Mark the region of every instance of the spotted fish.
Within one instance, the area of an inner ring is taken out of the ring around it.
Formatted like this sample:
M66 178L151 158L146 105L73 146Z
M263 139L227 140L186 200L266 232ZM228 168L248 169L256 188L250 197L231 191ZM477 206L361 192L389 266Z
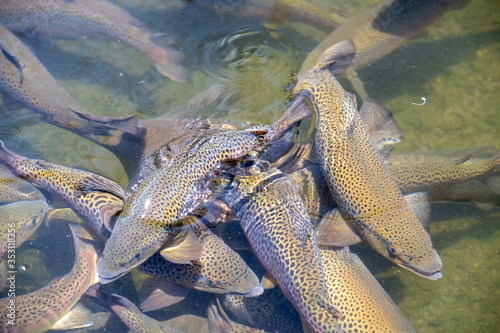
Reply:
M452 158L424 155L399 155L393 154L387 164L389 170L403 193L409 193L417 191L424 191L431 194L435 191L443 191L443 189L452 185L495 174L500 172L500 154L494 156L490 158L471 158L470 154L459 158Z
M10 167L15 174L24 179L60 197L68 206L72 208L81 219L90 223L91 229L95 230L102 239L106 239L109 234L110 225L109 220L115 213L121 210L125 196L123 189L118 185L110 180L100 176L87 172L53 164L42 160L30 159L19 155L5 148L4 144L0 140L0 161Z
M0 206L0 266L0 291L5 286L7 275L7 270L2 261L9 263L8 259L15 259L15 249L19 247L35 232L42 222L46 220L48 207L46 200L38 200L36 201L21 201ZM13 271L16 269L9 264L9 271Z
M132 332L137 333L155 333L159 332L170 333L181 333L181 332L162 323L142 313L131 301L124 297L117 294L112 294L104 290L99 285L95 285L87 291L86 295L97 298L99 304L101 304L110 309L123 321Z
M57 325L57 322L65 316L76 304L87 289L98 282L98 278L95 269L99 251L93 237L84 229L77 225L70 225L75 245L75 263L71 272L61 277L56 278L48 285L38 290L28 294L11 298L4 298L0 300L0 327L2 327L4 332L43 332ZM9 316L11 313L8 306L15 303L15 316Z
M0 171L0 203L11 203L19 201L30 201L45 200L44 196L38 189L28 182L15 176L10 173Z
M118 6L108 1L84 0L65 1L61 0L29 0L20 2L15 0L3 0L0 9L0 23L13 31L29 31L34 30L44 34L66 38L78 38L88 37L112 39L122 42L142 52L155 63L157 70L163 75L175 81L186 82L188 73L182 64L184 58L182 52L174 49L164 42L164 47L153 41L154 37L147 29L143 23Z
M183 286L213 293L228 293L247 294L252 296L256 296L262 293L262 288L256 275L247 265L240 256L225 244L221 239L216 236L199 221L194 217L187 217L188 220L187 225L194 231L203 247L203 252L201 257L197 260L193 260L191 265L181 264L175 264L162 257L160 253L156 253L137 268L142 272L152 276L158 277Z
M224 162L240 158L263 143L263 135L267 134L267 130L260 128L235 131L221 132L201 140L190 150L169 167L161 168L146 181L145 180L126 202L107 243L97 269L102 283L107 283L120 277L152 256L174 233L175 227L183 225L179 220L194 210L209 195L210 191L208 184L220 171ZM201 252L198 257L184 259L184 263L189 263L191 259L199 259Z
M283 294L279 288L267 289L263 294L258 297L243 297L238 295L230 294L223 296L223 304L225 308L237 318L250 326L272 332L303 333L302 323L296 311Z
M332 304L328 296L319 252L312 226L304 206L299 196L290 182L278 169L272 169L264 173L257 173L252 175L252 169L248 169L248 176L240 175L236 176L231 189L224 198L236 215L241 226L254 252L262 264L277 282L280 288L311 328L316 332L342 332L338 327L337 319L342 316Z
M339 248L319 246L330 297L333 301L335 306L342 310L345 318L339 322L346 333L366 333L370 332L403 333L415 332L411 324L357 256L349 251L348 247Z
M437 279L442 276L439 271L442 266L439 256L433 246L430 237L403 198L402 194L383 162L357 111L355 96L344 90L334 75L350 64L354 54L354 46L349 39L327 49L320 58L315 66L299 78L298 82L292 93L293 98L304 94L312 102L316 116L316 137L315 146L323 174L342 215L372 247L385 257L402 267L430 279Z
M349 38L353 41L357 52L351 64L344 74L352 82L355 89L363 100L368 96L361 81L357 77L356 71L369 65L389 54L431 24L449 10L462 7L467 4L470 0L444 0L440 1L428 0L410 0L406 1L385 1L344 23L323 40L308 56L302 65L299 76L308 71L314 64L320 55L330 46Z
M264 333L264 331L246 326L235 322L230 319L224 311L221 306L217 299L217 305L211 305L208 310L208 315L207 320L209 331L212 333Z

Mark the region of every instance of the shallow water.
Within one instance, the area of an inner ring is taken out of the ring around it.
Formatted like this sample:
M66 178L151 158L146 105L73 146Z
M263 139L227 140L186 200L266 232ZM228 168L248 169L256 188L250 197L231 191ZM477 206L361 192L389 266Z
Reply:
M60 40L40 37L24 39L48 70L70 94L91 112L100 116L149 118L154 116L173 117L208 117L239 122L269 123L279 118L284 110L293 77L308 53L328 34L308 25L292 22L263 22L256 19L226 16L202 6L203 2L122 0L117 2L146 23L152 31L171 34L186 54L186 61L192 73L189 84L173 82L159 75L147 58L121 43L97 40ZM431 152L437 149L450 150L491 145L500 150L498 106L500 102L500 6L497 1L473 1L462 9L448 12L422 33L388 56L359 72L368 93L392 111L405 134L405 140L395 146L395 152ZM469 204L433 204L431 234L435 246L443 262L443 278L437 281L424 279L391 264L366 246L358 246L353 248L399 306L418 332L499 332L500 282L499 262L500 240L500 202L497 198L487 202L489 209L481 209ZM114 155L82 138L40 121L39 116L18 105L5 102L0 111L0 140L17 153L69 166L78 166L111 178L123 186L127 184L125 172ZM69 229L64 225L40 229L38 239L25 243L19 252L29 269L19 273L19 289L26 293L47 284L52 278L70 270L74 259L66 250L73 247ZM222 84L237 96L222 110L195 110L185 114L175 108L215 83ZM192 292L186 301L152 315L160 319L186 312L204 316L211 296L201 292ZM379 1L338 1L333 5L353 16L379 3ZM137 300L131 288L131 279L128 275L112 284L113 290ZM134 273L132 280L138 283L142 277ZM349 82L343 81L346 90L352 90ZM257 263L249 263L259 274Z

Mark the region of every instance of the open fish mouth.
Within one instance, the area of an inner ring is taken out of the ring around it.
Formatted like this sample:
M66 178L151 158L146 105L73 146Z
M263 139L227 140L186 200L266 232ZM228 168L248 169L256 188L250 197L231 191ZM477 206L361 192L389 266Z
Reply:
M399 265L399 266L416 274L431 280L437 280L441 278L442 278L442 274L439 270L431 272L425 271L417 268L413 266L408 265L402 262L399 262L395 261L395 263Z

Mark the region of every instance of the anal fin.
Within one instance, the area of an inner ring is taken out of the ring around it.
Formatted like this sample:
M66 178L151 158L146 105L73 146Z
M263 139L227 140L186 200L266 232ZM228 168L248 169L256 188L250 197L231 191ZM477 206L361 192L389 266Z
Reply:
M188 289L184 287L166 280L154 277L149 277L143 283L139 295L141 302L141 310L145 312L160 309L171 305L181 301L187 296Z

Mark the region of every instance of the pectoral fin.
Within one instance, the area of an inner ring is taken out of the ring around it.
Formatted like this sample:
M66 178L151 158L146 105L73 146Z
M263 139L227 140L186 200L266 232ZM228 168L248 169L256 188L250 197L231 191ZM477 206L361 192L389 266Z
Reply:
M93 313L87 308L81 304L77 303L74 308L52 326L51 329L56 330L70 329L74 329L88 327L92 326L94 323L93 317Z
M168 240L160 250L160 254L167 260L174 263L179 264L191 264L191 261L200 259L203 253L203 247L195 233L189 228L185 227L183 231L180 235L174 237Z
M141 310L145 312L160 309L171 305L181 301L187 296L188 289L184 287L166 280L153 277L149 277L143 283L139 295L141 302Z
M410 194L404 196L405 201L407 202L413 212L417 217L420 222L426 231L429 232L430 230L430 204L428 200L428 196L426 192L418 192Z
M381 104L372 98L368 98L364 102L359 111L359 113L376 147L379 152L385 145L393 145L403 140L404 138L404 134L394 118L392 113Z
M0 39L0 48L5 58L15 66L19 72L19 81L22 86L23 83L23 71L26 67L19 57L16 56L14 52L10 49L4 41Z
M264 290L271 289L275 288L278 284L276 280L270 273L266 271L266 272L263 276L260 283L262 287Z
M350 246L361 242L363 240L358 235L345 221L337 209L334 209L326 214L316 228L316 237L318 244L332 246Z
M77 186L77 190L81 191L82 193L86 194L94 192L104 192L112 194L124 200L126 196L124 191L119 185L112 181L103 177L96 175L90 175L81 180Z

